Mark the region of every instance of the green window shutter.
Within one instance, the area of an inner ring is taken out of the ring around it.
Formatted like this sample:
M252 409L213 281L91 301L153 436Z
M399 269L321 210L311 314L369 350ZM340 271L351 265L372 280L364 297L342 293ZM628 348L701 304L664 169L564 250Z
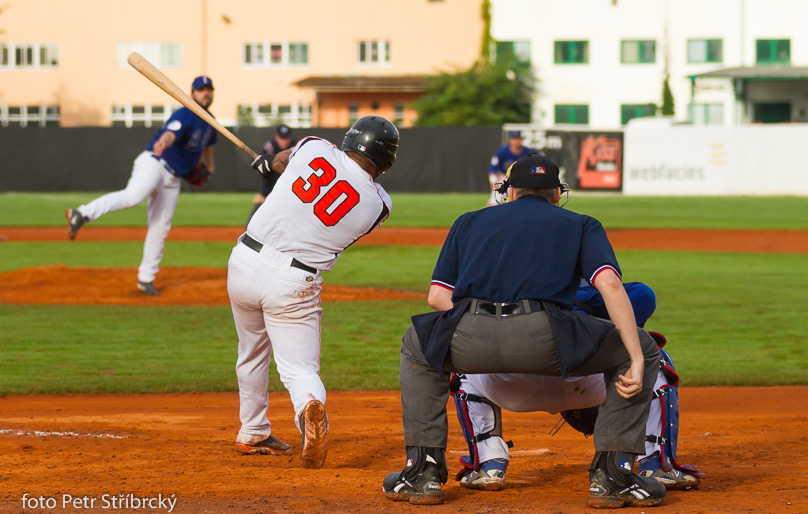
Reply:
M657 108L655 104L623 104L621 107L621 125L626 125L630 119L641 117L650 117L655 116Z
M767 64L778 63L785 64L790 63L790 40L786 39L784 40L756 40L756 47L757 52L756 61L759 64Z
M715 40L707 40L707 49L706 62L717 63L723 62L722 39L717 39Z
M579 64L588 62L588 41L554 41L554 62L558 64Z
M589 123L588 114L588 105L573 105L557 104L555 107L555 124L580 124L585 125Z

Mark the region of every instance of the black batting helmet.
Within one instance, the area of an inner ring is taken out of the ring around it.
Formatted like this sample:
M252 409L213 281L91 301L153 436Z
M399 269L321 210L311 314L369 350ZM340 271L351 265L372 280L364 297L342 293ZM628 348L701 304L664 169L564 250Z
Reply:
M356 121L346 134L340 148L344 151L353 151L365 156L382 172L386 171L392 166L396 159L396 154L399 143L399 132L393 123L380 116L365 116Z

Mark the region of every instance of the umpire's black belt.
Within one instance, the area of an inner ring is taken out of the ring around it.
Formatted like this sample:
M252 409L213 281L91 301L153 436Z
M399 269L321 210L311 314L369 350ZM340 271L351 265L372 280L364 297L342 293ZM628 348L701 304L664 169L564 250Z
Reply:
M520 300L514 303L494 303L473 299L469 306L469 312L474 314L498 317L507 317L541 311L543 310L541 302L534 300Z
M247 233L244 233L239 240L243 244L256 252L260 252L263 247L263 244L250 237ZM318 273L318 270L314 268L302 263L296 259L292 258L291 266L308 272L314 274Z

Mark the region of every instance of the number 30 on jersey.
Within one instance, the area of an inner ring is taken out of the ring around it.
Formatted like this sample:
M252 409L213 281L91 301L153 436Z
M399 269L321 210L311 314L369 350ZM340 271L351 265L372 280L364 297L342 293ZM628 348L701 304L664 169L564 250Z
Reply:
M359 193L345 180L339 180L330 187L325 193L314 205L314 214L327 226L333 226L341 220L352 208L358 204L360 197ZM336 177L336 170L325 158L317 157L309 165L314 171L306 180L301 177L296 179L292 186L293 191L299 199L305 203L311 203L319 196L321 189L331 184ZM320 175L314 173L320 171Z

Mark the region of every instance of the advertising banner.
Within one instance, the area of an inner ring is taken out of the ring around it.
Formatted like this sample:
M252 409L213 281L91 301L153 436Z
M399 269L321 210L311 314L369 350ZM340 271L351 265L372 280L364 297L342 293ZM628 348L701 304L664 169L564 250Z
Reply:
M623 133L618 131L566 131L525 126L507 125L504 129L504 133L510 130L521 130L523 137L523 145L540 151L558 165L561 172L562 182L568 183L572 189L581 190L621 191L623 170Z

